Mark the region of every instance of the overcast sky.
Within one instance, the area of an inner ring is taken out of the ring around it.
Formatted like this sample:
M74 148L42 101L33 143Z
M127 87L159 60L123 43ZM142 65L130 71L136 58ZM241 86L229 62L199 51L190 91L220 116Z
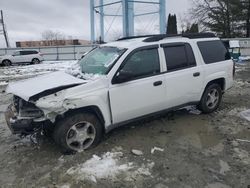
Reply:
M66 36L71 36L75 38L90 40L89 4L89 0L0 0L0 7L4 12L5 21L7 28L9 38L12 47L15 47L15 42L25 40L40 40L42 32L49 29L54 31L58 31L62 33ZM136 18L135 23L136 33L140 33L146 30L150 33L157 32L158 28L157 27L158 23L156 14L152 16L148 16L144 18ZM167 0L167 13L174 13L178 16L182 15L187 11L190 6L189 0ZM112 22L113 18L106 18L105 20L106 26L105 31L107 39L115 35L119 35L121 32L121 23L119 18L116 18L111 27L109 27ZM150 9L153 11L158 8L155 6L151 8L146 5L141 5L137 7L139 12L141 13ZM113 13L119 13L119 5L107 8L106 12ZM0 47L5 47L4 39L2 35L0 35ZM113 0L105 0L109 2Z

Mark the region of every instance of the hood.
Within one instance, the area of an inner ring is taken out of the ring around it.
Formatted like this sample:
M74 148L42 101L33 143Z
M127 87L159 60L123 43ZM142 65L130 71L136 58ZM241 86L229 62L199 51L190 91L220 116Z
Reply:
M57 88L57 91L67 88L86 83L89 81L77 78L62 71L58 71L60 72L56 72L39 76L32 78L12 83L9 84L6 90L7 93L11 93L18 96L27 101L32 97L37 95L41 93L46 93L46 91L56 90ZM52 93L51 92L47 94L47 95Z

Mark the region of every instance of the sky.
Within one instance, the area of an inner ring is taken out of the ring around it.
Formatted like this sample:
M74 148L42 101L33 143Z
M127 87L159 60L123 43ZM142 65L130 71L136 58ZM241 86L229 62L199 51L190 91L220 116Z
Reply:
M46 30L50 30L59 32L63 34L67 37L78 38L88 40L90 40L89 2L90 0L0 0L0 8L4 13L4 18L11 46L11 47L15 47L15 41L38 40L42 40L42 33ZM158 21L157 15L153 15L149 16L135 18L135 30L136 34L151 33L156 33L158 30ZM107 41L121 34L121 19L118 17L115 18L111 17L105 19L105 34ZM178 16L184 15L190 7L190 0L166 0L167 4L167 13L174 13ZM157 7L155 6L141 5L136 7L137 13L142 13L146 11L156 11ZM111 13L115 13L119 14L120 8L117 4L116 6L106 8L104 12ZM4 37L0 34L0 47L5 47ZM156 0L147 0L151 2ZM109 2L113 0L105 0ZM96 30L98 30L98 26L96 26ZM97 20L98 22L98 15Z

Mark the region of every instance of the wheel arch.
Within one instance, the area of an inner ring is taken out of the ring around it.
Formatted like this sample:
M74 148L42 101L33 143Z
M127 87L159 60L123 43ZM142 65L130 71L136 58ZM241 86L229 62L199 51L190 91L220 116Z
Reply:
M56 117L56 121L57 121L65 117L67 117L73 114L78 113L91 113L95 115L96 115L96 116L101 123L104 129L105 129L105 120L103 115L99 107L94 105L90 105L92 106L88 106L75 109L71 109L66 112L62 115Z
M209 81L206 85L205 89L212 84L217 84L221 87L222 91L225 91L226 85L226 79L224 77L220 77L222 78L219 78Z
M9 59L3 59L1 62L2 65L4 61L9 61L11 63L13 62Z
M204 88L201 96L200 97L200 101L205 92L208 87L213 84L218 84L221 88L222 92L224 92L226 88L226 79L223 77L219 77L221 78L217 78L209 81Z

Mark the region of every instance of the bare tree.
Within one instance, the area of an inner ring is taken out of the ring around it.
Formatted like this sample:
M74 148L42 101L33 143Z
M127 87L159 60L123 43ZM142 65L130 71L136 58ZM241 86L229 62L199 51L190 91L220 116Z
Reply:
M42 33L42 40L44 41L44 45L47 46L61 45L65 45L65 35L58 31L47 30Z

